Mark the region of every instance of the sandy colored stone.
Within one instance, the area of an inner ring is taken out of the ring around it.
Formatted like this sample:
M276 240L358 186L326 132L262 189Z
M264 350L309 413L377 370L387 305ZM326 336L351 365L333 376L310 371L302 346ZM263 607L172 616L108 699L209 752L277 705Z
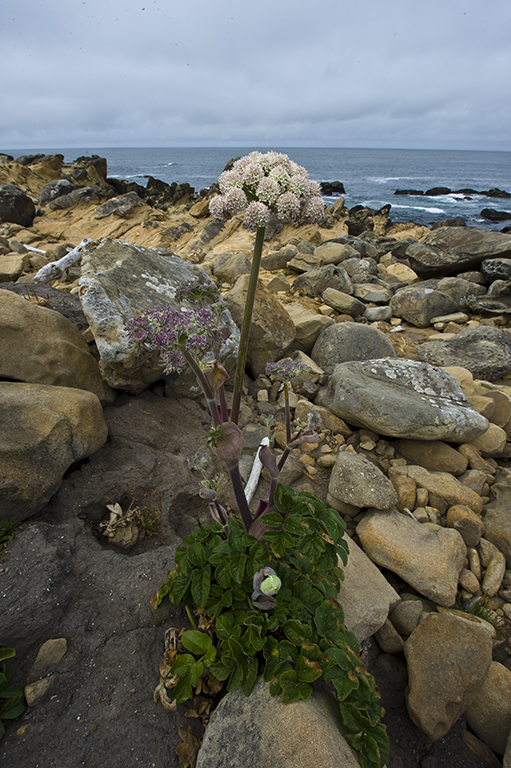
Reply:
M465 505L469 507L475 512L481 514L483 504L480 496L471 489L464 485L451 475L444 472L430 472L423 467L415 465L409 465L404 467L394 467L390 470L389 475L398 474L405 475L412 478L417 484L431 492L435 493L441 497L451 506L459 504Z
M435 440L431 441L421 440L397 440L395 446L397 449L410 464L416 464L425 468L429 471L440 471L449 473L456 476L461 474L466 471L468 463L467 459L457 450L443 441Z
M511 731L511 671L501 663L493 661L475 698L467 708L466 715L468 725L475 731L476 735L496 752L501 755L505 753L507 741Z
M495 424L490 423L487 431L475 439L471 441L471 445L485 457L497 456L501 454L506 445L507 437L505 430Z
M435 530L393 510L385 511L369 510L356 528L362 547L366 553L375 563L396 573L422 595L447 608L455 603L459 574L463 566L466 553L466 547L461 537L456 531L436 526Z
M471 625L453 615L431 613L426 616L406 642L404 648L409 674L409 687L407 697L407 706L410 717L426 738L434 741L445 735L457 719L473 701L481 687L492 658L492 639L477 624Z

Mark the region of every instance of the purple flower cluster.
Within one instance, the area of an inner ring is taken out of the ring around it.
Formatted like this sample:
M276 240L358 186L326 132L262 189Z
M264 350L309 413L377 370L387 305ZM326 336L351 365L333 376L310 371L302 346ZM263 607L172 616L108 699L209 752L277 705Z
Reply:
M226 221L244 210L246 225L251 231L267 225L271 213L275 213L280 219L296 224L315 223L320 221L325 211L319 183L309 180L305 169L294 162L285 154L274 152L251 152L250 154L237 160L231 169L223 172L219 178L220 195L213 198L210 203L210 213L217 220Z
M150 310L140 316L128 321L125 327L131 345L140 345L151 350L159 350L162 361L166 364L165 373L180 372L186 367L186 360L182 352L186 350L198 358L219 342L216 313L207 308L200 308L192 310L176 310L168 306L157 310Z

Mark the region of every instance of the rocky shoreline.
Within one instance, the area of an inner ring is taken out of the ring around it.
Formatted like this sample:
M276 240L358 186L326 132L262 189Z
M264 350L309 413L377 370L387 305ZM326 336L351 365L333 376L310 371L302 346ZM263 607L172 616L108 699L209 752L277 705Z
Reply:
M0 155L0 410L2 414L0 518L17 518L24 526L6 546L0 568L3 602L1 642L15 647L14 677L25 684L30 706L19 720L8 722L0 753L11 767L46 765L100 767L106 758L111 765L193 766L204 719L195 709L164 710L165 669L160 666L165 628L187 623L179 608L165 605L163 617L151 615L149 601L171 566L178 542L208 516L184 457L201 448L209 419L188 377L164 377L157 360L137 357L127 348L122 331L126 319L158 303L172 303L176 287L191 278L216 284L223 296L235 338L254 241L240 218L219 225L208 216L209 191L150 180L146 188L108 178L105 159L90 156L67 164L57 155L19 163ZM295 419L317 409L323 418L318 442L293 450L282 482L312 492L338 510L348 525L351 555L340 597L347 625L362 643L364 662L380 687L391 745L390 768L511 765L511 748L506 745L511 726L511 332L511 235L463 226L458 222L427 227L389 222L390 207L347 209L341 196L318 224L297 228L275 221L268 227L252 332L241 422L246 445L241 468L246 478L265 429L260 418L271 413L281 423L283 402L276 386L264 373L264 364L288 354L310 362L312 372L293 381L292 406ZM291 758L284 743L280 757L237 732L228 707L242 707L248 721L258 723L267 704L263 692L234 706L230 693L214 714L196 765L201 766L310 766L352 765L333 735L324 692L294 706L293 718L311 733L306 745L296 736ZM44 284L40 271L86 239L78 261ZM271 716L273 723L288 721L283 704ZM234 345L224 350L227 368L234 366ZM263 473L258 493L263 496L267 480Z

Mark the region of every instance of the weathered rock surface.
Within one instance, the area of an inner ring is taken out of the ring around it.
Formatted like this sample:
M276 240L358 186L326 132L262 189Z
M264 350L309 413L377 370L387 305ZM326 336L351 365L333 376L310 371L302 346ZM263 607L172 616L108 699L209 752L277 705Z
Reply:
M436 471L431 473L422 466L410 465L402 467L394 467L389 470L390 476L399 475L404 475L414 480L416 484L432 493L434 493L443 498L448 505L451 506L458 504L466 505L476 513L480 514L482 510L482 500L479 494L459 481L449 473Z
M496 481L491 487L491 502L485 506L484 516L485 538L499 548L506 557L509 569L511 566L511 471L501 467L496 474Z
M71 387L92 392L104 403L113 401L115 394L101 377L97 360L75 325L57 312L30 302L13 292L0 290L0 378L36 384L49 384L61 387Z
M486 673L490 666L492 653L492 642L490 637L476 625L471 625L449 614L428 614L406 642L404 648L408 668L409 688L407 703L410 717L424 735L433 742L445 735L457 719L473 701L481 687Z
M228 694L222 701L211 717L197 761L196 768L239 768L242 764L246 768L309 768L313 765L318 768L358 768L359 764L357 757L342 737L340 716L333 698L329 692L315 690L307 700L284 705L279 699L270 695L268 687L260 678L256 683L250 697L246 698L240 689Z
M312 269L296 278L292 285L293 290L301 291L310 297L320 296L326 289L330 287L347 294L353 294L353 287L350 279L347 273L343 267L339 265L327 265L316 269Z
M404 458L411 464L418 464L423 467L432 472L439 471L447 472L456 476L463 474L467 470L468 462L465 456L453 447L442 441L435 440L431 441L403 440L397 440L395 446Z
M31 198L27 195L17 186L13 184L7 184L5 185L0 185L0 222L7 222L21 225L25 227L31 225L35 215L35 207Z
M84 312L90 324L100 356L100 372L111 387L136 393L147 387L150 383L162 378L164 367L155 352L141 352L129 346L124 327L127 321L150 309L157 309L167 305L193 307L187 302L176 303L175 296L178 288L189 282L210 284L210 279L202 270L185 262L171 253L142 248L120 241L101 240L98 244L90 243L83 248L81 285L80 293ZM222 358L225 366L230 370L234 366L239 334L228 312L224 312L222 319L231 329L231 337L222 345Z
M478 267L484 259L497 258L509 258L511 254L511 237L506 234L468 227L441 227L428 234L421 243L410 245L405 254L410 260L412 268L419 274L442 274L457 273Z
M511 338L510 334L497 328L483 326L464 329L448 341L430 341L422 344L417 348L420 359L431 364L445 366L461 366L467 368L475 378L484 379L491 382L506 376L511 370Z
M99 398L90 392L74 388L22 383L0 382L0 420L2 427L0 434L0 462L2 469L0 477L0 518L12 518L21 521L39 512L59 487L65 471L75 462L92 454L102 446L108 435Z
M458 579L466 553L466 547L461 537L456 531L441 528L433 530L409 517L394 510L387 511L369 510L362 521L357 526L357 533L364 551L375 563L396 573L421 594L439 604L448 607L453 605L456 598Z
M390 358L395 356L395 351L387 336L376 328L356 323L348 322L331 325L321 332L311 352L311 357L326 373L332 373L338 364L353 360L373 360L377 358Z
M403 318L414 326L421 328L428 327L432 318L455 312L458 308L457 303L448 295L436 289L437 282L432 280L421 283L416 283L399 289L390 300L390 305L395 316Z
M505 751L508 738L511 731L511 671L501 663L493 661L490 666L481 686L476 696L466 710L467 722L477 735L498 754L503 755Z
M408 360L387 358L378 360L352 361L338 365L330 379L328 388L318 393L317 402L351 424L369 428L380 434L412 439L435 440L446 440L452 442L467 442L486 431L488 421L470 406L456 380L444 371L426 364Z
M390 509L397 504L397 495L392 484L379 468L367 459L355 453L345 452L340 452L332 469L328 489L331 504L336 508L336 501L351 505L358 508L371 507L378 509Z

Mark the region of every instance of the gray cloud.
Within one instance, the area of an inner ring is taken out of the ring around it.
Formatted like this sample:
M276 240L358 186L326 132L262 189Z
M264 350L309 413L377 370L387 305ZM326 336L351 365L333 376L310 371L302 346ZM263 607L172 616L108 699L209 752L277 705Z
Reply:
M0 140L4 148L79 146L133 146L250 144L498 149L511 150L511 96L510 92L511 50L508 33L511 11L509 0L495 0L484 9L478 0L430 0L426 3L371 0L338 0L313 7L309 0L260 0L257 4L242 4L235 0L199 0L189 5L169 0L4 0L0 29L3 80Z

